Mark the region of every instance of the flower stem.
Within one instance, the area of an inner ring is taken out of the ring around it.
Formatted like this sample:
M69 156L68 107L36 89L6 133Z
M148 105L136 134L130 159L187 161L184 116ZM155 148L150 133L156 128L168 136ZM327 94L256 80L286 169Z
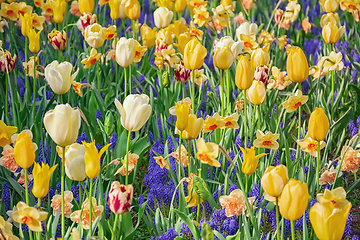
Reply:
M260 109L260 105L257 106L258 118L258 129L261 130L261 122Z
M26 94L26 98L27 102L30 102L31 97L30 96L29 80L28 71L28 67L25 72L25 78ZM29 38L25 37L25 54L24 52L25 58L25 62L27 63L28 47L28 39Z
M278 197L276 197L276 207L275 205L276 209L276 216L277 232L277 240L280 240L280 235L279 220L279 214Z
M33 110L32 108L33 112L33 120L35 120L35 112L36 96L36 63L35 59L36 57L34 53L33 57L34 57L33 61L34 59L34 70L33 75L34 73L33 80Z
M195 70L192 70L192 89L191 96L192 104L193 112L195 115L195 95L194 97L195 93Z
M180 131L179 142L179 152L178 156L179 154L178 159L179 159L178 168L178 180L180 184L181 178L181 165L182 161L181 156L181 147L182 135L182 131Z
M79 181L79 205L81 208L82 204L82 187Z
M90 178L90 182L89 197L88 197L90 205L89 223L89 232L91 238L92 236L92 219L93 213L92 196L93 181L94 180Z
M131 131L128 131L127 145L126 158L126 174L125 185L128 185L128 167L129 153L129 149L130 141Z
M188 145L188 177L190 177L191 171L191 156L190 152L191 150L190 141L192 141L188 139L187 141Z
M116 235L116 232L115 234L117 223L119 218L119 214L114 214L116 215L115 218L113 229L112 234L111 240L114 240Z
M225 107L224 104L224 70L220 70L221 72L221 81L220 83L221 87L220 91L221 89L221 116L224 117L225 110L224 107Z
M15 126L21 127L20 126L20 124L18 124L17 116L17 112L15 110L15 95L13 86L14 86L16 85L12 85L14 84L10 82L10 75L8 74L6 74L7 80L6 78L7 83L8 81L9 83L11 98L12 115L14 121L13 121Z
M334 75L335 71L333 71L335 70L331 71L332 83L332 89L331 87L332 91L332 107L334 107L335 101L335 97L334 93L335 95L334 90Z
M319 193L319 172L320 156L320 141L318 141L317 144L317 164L316 177L317 189L317 193Z
M231 70L227 69L226 72L226 87L225 85L226 93L226 107L228 110L230 103L230 88L229 75L229 71Z
M5 114L4 114L8 120L7 124L11 123L10 122L8 107L9 91L9 85L8 78L8 74L4 74L6 75L5 86L6 84L6 91L5 106Z
M26 195L25 199L26 203L27 204L29 205L29 201L28 186L28 169L24 169L25 181L25 197Z
M124 99L127 97L127 75L126 68L124 68L125 80L124 78L125 83L123 84L125 84L124 91L124 96L125 94Z
M101 89L100 86L101 88L100 83L100 61L97 61L96 68L97 85L97 86L99 93Z
M294 225L294 221L291 221L291 230L292 240L295 240L295 236Z
M133 35L133 39L135 39L135 20L131 20L132 22L132 29Z
M182 96L184 100L185 97L185 84L183 81L182 86Z
M244 148L248 147L247 146L247 103L246 94L246 90L243 90L244 94L244 126L245 140L245 144Z
M299 111L298 114L298 140L300 140L301 134L301 106L299 106L298 111ZM297 159L300 153L300 145L298 144L297 143L296 159Z
M197 219L196 217L197 222L199 222L199 218L200 208L200 199L198 200L197 213Z
M61 177L61 234L63 239L64 239L65 233L65 216L64 211L65 213L64 193L65 177L65 153L66 151L64 146L63 148L63 156L62 160Z

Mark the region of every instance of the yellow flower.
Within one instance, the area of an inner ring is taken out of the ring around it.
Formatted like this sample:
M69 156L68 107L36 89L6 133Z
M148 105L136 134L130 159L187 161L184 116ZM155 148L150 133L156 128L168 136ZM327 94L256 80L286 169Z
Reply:
M82 14L85 13L92 13L94 8L94 1L92 0L78 0L79 9Z
M18 4L14 2L10 4L4 3L5 2L1 3L0 16L2 16L12 21L16 21L17 20L19 16L18 11Z
M102 46L105 40L105 29L100 25L96 23L93 24L88 26L87 26L84 33L84 37L86 42L93 48L98 48Z
M130 5L129 3L127 7L126 5L126 16L130 18L129 19L133 20L137 20L140 16L140 11L141 7L139 1L137 0L131 0Z
M309 67L308 62L304 53L302 49L298 47L294 46L287 45L286 50L288 57L287 56L287 61L286 68L289 79L294 82L300 83L306 80L309 74Z
M6 220L1 216L0 217L0 228L4 238L4 240L19 240L19 238L14 235L13 234L12 229L12 225L9 221L11 220L9 218L8 221L4 221Z
M268 52L267 48L263 47L265 48L257 48L256 50L252 51L251 56L252 61L255 67L258 67L264 65L268 65L270 61L270 56Z
M217 49L213 58L213 62L215 67L219 68L224 70L230 68L234 61L234 57L229 47L225 46L225 47Z
M41 31L36 32L34 29L30 29L28 33L29 41L29 50L33 53L37 53L40 49L39 40Z
M89 57L82 60L81 63L84 64L84 69L88 69L89 68L99 60L101 56L101 53L98 53L96 49L94 48L93 47L90 53L90 56Z
M15 145L14 150L14 155L16 163L22 168L27 169L34 163L35 157L35 150L31 137L25 132L23 132L18 135Z
M56 0L56 3L53 9L53 16L54 22L59 24L63 22L64 14L66 13L67 9L67 4L65 0ZM83 1L84 0L79 0L79 2ZM94 6L94 3L93 4Z
M75 223L79 223L81 218L82 227L85 229L89 229L90 227L90 205L89 198L85 198L87 199L83 202L81 209L73 212L70 216L71 220L77 222ZM92 218L92 222L93 224L95 220L98 216L101 220L102 213L104 209L103 205L98 206L96 200L93 196L92 199L92 205L93 209Z
M251 60L249 55L241 55L237 65L235 79L235 83L238 88L242 90L246 90L250 88L253 82L254 72L255 74L255 68Z
M178 20L176 20L173 25L173 30L172 30L175 35L175 37L178 41L180 35L183 33L184 33L188 32L188 28L186 22L182 19Z
M342 53L340 52L336 53L333 51L332 51L329 56L323 56L319 61L317 65L317 66L319 69L322 65L323 67L323 71L327 73L335 70L340 71L344 68L344 64L342 61Z
M257 42L256 43L256 38L255 34L248 34L250 35L242 34L242 33L238 35L238 39L244 43L244 47L243 51L245 52L249 52L249 53L258 48L259 48L259 46Z
M231 5L225 7L222 5L218 5L215 9L213 8L212 10L215 18L219 21L220 25L224 27L227 26L228 22L230 19L230 18L234 17L234 14L232 10L233 8L233 6L229 6Z
M254 147L243 149L245 148L240 147L240 151L241 150L243 154L243 158L242 171L244 174L249 175L253 174L257 168L259 159L263 156L267 155L267 153L262 153L258 155L255 155L255 146L252 146Z
M95 139L94 141L90 143L86 143L84 140L82 143L85 148L85 172L88 177L92 179L93 179L99 175L100 171L100 159L102 155L107 149L110 145L111 144L109 144L105 146L98 152L95 145Z
M182 144L181 146L181 161L184 167L187 167L189 163L188 153L186 149ZM179 165L179 147L177 147L177 149L173 152L168 155L172 157L173 157Z
M216 144L211 142L205 143L205 141L203 138L199 138L197 141L197 152L196 157L202 162L200 163L211 165L209 166L219 167L221 166L219 162L216 159L218 155L219 151L219 146Z
M317 141L313 140L308 134L308 132L304 138L305 139L297 140L298 145L299 144L302 151L307 152L312 156L315 157L317 157ZM326 145L326 143L324 141L320 141L320 150L324 148Z
M154 158L156 162L161 168L162 170L164 167L169 170L169 166L165 158L161 156L157 156L159 157L154 157Z
M192 37L196 37L199 41L202 41L203 31L199 30L201 29L196 28L196 27L193 21L190 22L189 31Z
M141 28L140 29L142 41L142 44L148 48L150 48L155 44L156 36L156 28L151 29L147 24L143 24Z
M309 196L308 188L306 183L301 183L301 181L293 179L290 179L283 189L279 203L279 208L281 215L285 218L289 220L294 221L300 218L304 213L306 209L308 204Z
M31 15L32 11L33 11L33 7L26 4L26 2L19 2L18 5L18 13L19 17L20 17L26 14L26 13Z
M339 1L341 10L346 11L352 13L358 11L359 11L360 7L360 3L358 1L354 0L341 0L343 1Z
M105 28L105 39L111 39L117 36L117 34L116 29L117 29L115 25L112 25L107 28Z
M196 25L197 23L199 27L201 27L203 26L211 20L210 15L205 6L201 6L197 8L194 8L194 16L193 14L194 22Z
M175 10L176 12L180 12L184 11L187 5L187 1L181 0L175 0Z
M264 30L262 30L258 37L258 42L263 45L266 45L273 42L274 38L268 31Z
M31 13L25 13L24 15L20 15L21 21L22 23L21 28L21 32L23 36L27 37L29 32L32 28L33 27L32 23L34 18Z
M54 9L56 4L56 2L52 0L48 0L46 3L42 4L41 8L44 13L49 16L53 16Z
M116 20L121 17L120 11L121 5L121 0L109 0L110 12L110 17L114 20ZM100 2L99 3L100 5Z
M147 47L145 46L141 46L141 44L137 41L135 39L135 55L133 61L134 62L140 62L144 54L147 50Z
M190 33L188 32L184 32L186 33L181 33L178 38L178 43L174 43L173 45L177 48L180 53L184 55L184 51L186 44L190 41L191 37Z
M290 19L291 22L294 22L296 20L299 13L301 9L301 5L296 2L298 1L290 1L286 7L286 10L284 16L286 19Z
M336 0L319 0L319 3L324 11L330 13L337 11L339 7L339 2Z
M270 132L267 132L265 135L262 131L258 130L257 129L256 136L257 138L255 139L253 143L255 147L259 148L274 149L274 150L278 149L279 145L277 141L276 141L279 137L281 135L277 134L274 134Z
M29 207L28 205L23 202L19 202L16 206L17 210L12 213L12 217L14 221L22 224L26 224L29 228L31 230L35 232L42 232L42 228L41 223L42 221L46 220L48 213L43 211L40 211L33 207Z
M195 139L197 138L203 126L204 120L201 118L197 118L196 115L192 114L189 114L188 117L188 123L186 129L182 132L182 136L183 138L188 140Z
M334 208L338 208L342 209L351 203L346 199L346 192L343 187L339 187L333 190L325 189L324 193L321 193L317 194L317 201L321 204L331 204Z
M53 173L57 166L57 164L54 166L50 168L49 165L42 163L42 165L35 163L33 171L33 174L34 182L32 191L35 197L40 198L41 198L45 197L49 190L49 187L50 179Z
M282 105L287 111L289 113L296 111L297 109L308 101L308 96L302 94L301 90L297 90L294 96L290 96L286 101L282 103Z
M282 164L275 167L271 166L267 167L261 179L261 185L263 188L266 194L270 195L272 197L279 197L282 193L284 186L287 184L288 180L288 169Z
M311 113L309 121L308 129L308 133L311 138L317 141L323 141L325 138L328 132L329 128L329 122L328 118L324 112L323 108L319 108L315 107L317 108Z
M10 144L11 136L17 132L17 127L13 126L7 126L1 119L0 121L0 146L3 147Z
M246 96L249 101L253 104L255 105L259 105L265 102L266 100L266 91L264 83L261 81L253 81L251 86L246 92Z
M220 115L218 114L220 113L216 113L212 116L208 116L204 122L203 133L207 133L219 128L223 128L225 124L226 123L222 120Z
M339 29L338 26L333 22L329 22L323 27L322 34L323 38L326 43L334 43L338 42L341 36L345 31L345 27L343 26L342 25Z
M191 103L191 99L188 97L186 97L186 98L177 102L178 105L183 104L185 104L190 105ZM176 114L175 107L177 106L174 106L169 109L169 113L174 116L176 116ZM192 113L191 108L189 114L191 114Z
M276 39L279 41L279 48L280 50L284 48L285 46L286 44L287 46L287 35L284 35L279 38Z
M286 71L282 71L282 73L277 67L273 66L271 69L272 78L269 79L267 87L269 89L273 88L274 89L281 90L285 90L286 87L292 83L287 75Z
M188 196L185 197L186 202L188 202L188 205L185 207L188 208L198 206L199 203L200 205L203 201L197 193L194 188L193 179L195 175L194 173L191 173L187 180L188 184Z
M238 113L235 113L231 115L226 117L221 117L221 119L224 123L224 124L221 128L221 129L230 128L237 129L239 128L238 121L239 116Z
M182 104L175 103L176 107L175 105L176 117L177 115L176 127L180 130L178 131L183 131L187 128L188 122L188 116L190 112L191 104L182 103Z
M201 89L202 87L204 82L208 79L206 75L204 73L204 69L200 69L202 70L192 70L196 72L194 74L195 80L192 79L193 82L194 80L195 84L197 84L200 88ZM192 76L190 77L192 78Z
M193 38L185 45L184 54L184 64L186 68L193 70L201 68L202 65L207 54L207 51L205 47L201 44L197 38Z
M186 0L187 2L188 7L191 15L193 15L194 9L195 8L202 6L202 5L207 6L207 3L209 3L205 0Z
M64 50L66 46L67 40L67 35L65 31L61 32L57 30L53 29L55 30L50 31L52 32L48 34L48 38L52 45L55 50Z
M320 24L322 28L326 25L327 25L327 23L331 22L337 25L339 21L339 18L338 13L329 13L327 14L323 14L320 21Z
M175 0L156 0L154 1L156 6L160 7L164 7L171 11L173 11L174 4Z

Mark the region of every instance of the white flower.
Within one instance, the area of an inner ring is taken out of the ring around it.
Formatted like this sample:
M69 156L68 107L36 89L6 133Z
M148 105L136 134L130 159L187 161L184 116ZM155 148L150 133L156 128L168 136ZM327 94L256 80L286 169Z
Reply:
M46 80L50 86L51 88L55 93L60 95L66 93L70 88L73 81L77 75L79 70L79 69L73 74L71 76L71 72L73 68L72 64L68 62L64 62L60 63L56 60L46 66L45 71L45 76Z

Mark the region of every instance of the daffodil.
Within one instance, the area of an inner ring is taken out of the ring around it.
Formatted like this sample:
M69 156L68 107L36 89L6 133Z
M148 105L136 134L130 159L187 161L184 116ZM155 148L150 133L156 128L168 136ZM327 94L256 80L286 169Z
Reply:
M332 204L334 208L338 208L342 209L347 205L350 203L346 198L346 192L343 187L339 187L332 190L326 189L325 189L324 193L321 193L317 194L317 201L322 204L330 203Z
M194 16L193 14L194 19L194 23L198 24L199 27L201 27L205 25L205 24L211 20L210 15L205 6L201 6L197 8L194 8Z
M88 69L89 68L93 65L100 59L101 55L101 53L98 53L96 49L94 48L93 47L90 53L90 56L82 60L81 63L84 64L84 69Z
M165 158L161 156L157 156L159 157L154 157L154 158L156 162L160 167L161 169L165 168L169 170L169 166Z
M205 141L203 138L199 138L197 141L197 152L196 156L201 162L201 163L216 167L220 167L220 164L216 159L218 155L219 151L219 147L217 144L210 142L205 143Z
M110 145L111 144L106 145L98 152L95 145L95 139L94 141L90 143L86 143L84 140L82 143L85 148L85 172L88 177L92 179L93 179L99 175L100 171L100 158Z
M282 103L282 105L287 111L289 113L296 111L299 107L305 104L308 100L308 96L302 94L301 90L297 90L294 96L290 96L286 101Z
M117 34L116 29L117 29L115 25L112 25L107 28L105 28L105 39L111 39L117 36Z
M198 206L199 203L200 205L203 201L197 193L194 188L193 180L195 175L194 173L191 173L187 180L188 184L188 196L185 197L186 202L188 202L187 208Z
M146 46L142 46L139 42L135 40L135 53L134 60L132 61L136 62L140 62L144 54L147 50L147 47Z
M17 127L13 126L7 126L4 122L0 120L0 146L3 147L6 145L9 145L11 141L11 136L17 132Z
M226 117L221 117L221 118L224 123L224 126L220 129L230 128L237 129L239 128L238 121L239 116L238 113L235 113L231 115Z
M299 13L301 9L301 5L296 2L298 1L290 1L286 7L286 10L284 16L284 17L290 19L292 23L293 22L296 20Z
M212 116L208 116L204 122L203 131L203 133L207 133L212 131L218 128L223 128L225 124L226 123L222 120L220 115L218 114L220 113L216 113Z
M45 220L46 220L48 213L43 211L40 211L33 207L29 207L28 205L23 202L19 202L16 206L17 210L12 213L12 219L16 222L23 224L26 224L29 228L31 230L35 232L42 232L42 227L41 222Z
M333 51L328 55L330 56L323 56L319 61L317 65L320 69L321 66L323 66L325 72L330 72L336 70L336 71L340 71L344 68L344 64L342 61L342 53L340 52L336 53Z
M230 18L234 17L234 14L232 10L233 6L229 6L231 5L225 7L222 5L218 5L217 7L212 9L214 16L219 21L222 26L227 26L228 22Z
M257 130L256 135L257 138L254 140L253 145L258 148L274 149L274 150L278 149L279 145L277 141L280 135L278 134L274 134L270 132L267 132L265 135L261 130Z
M12 4L3 3L5 2L1 3L0 15L12 21L16 21L17 20L19 16L18 11L18 4L14 2L10 3Z
M242 150L243 156L243 161L242 168L242 172L247 175L250 175L255 172L256 168L257 168L259 159L263 156L267 155L267 153L262 153L258 155L255 155L255 146L252 146L254 147L243 149L245 148L240 147L241 152Z
M305 139L297 140L298 145L299 144L302 151L307 152L312 156L315 157L317 157L317 146L318 142L312 139L309 135L310 134L305 134L307 135L303 138ZM324 148L326 145L326 143L324 141L320 141L320 150Z

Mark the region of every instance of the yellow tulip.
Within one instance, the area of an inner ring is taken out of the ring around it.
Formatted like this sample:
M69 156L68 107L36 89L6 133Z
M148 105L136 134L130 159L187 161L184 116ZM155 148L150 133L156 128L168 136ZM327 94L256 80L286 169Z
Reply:
M116 19L120 18L120 10L121 0L109 0L110 12L110 17L114 20L118 20Z
M231 0L221 0L220 4L224 6L224 7L231 6L232 10L233 8L233 1Z
M95 139L94 141L90 143L86 143L84 140L82 143L85 148L85 172L88 177L92 179L96 178L99 175L100 171L100 159L102 155L107 149L110 145L111 144L109 144L105 146L98 152L95 145Z
M205 143L205 141L203 138L199 138L197 141L197 151L196 156L203 164L207 164L210 166L219 167L221 166L219 162L216 159L218 155L219 151L219 147L217 144L210 142Z
M183 138L188 140L195 139L197 138L203 126L204 121L203 118L197 118L196 115L192 114L188 115L188 123L186 129L182 132L182 136Z
M141 7L139 1L137 0L131 0L131 2L126 8L126 16L127 16L132 20L137 20L140 16Z
M65 0L57 0L56 3L56 4L53 10L54 10L53 15L54 22L59 24L63 22L63 17L66 12L67 8L67 4Z
M286 49L287 54L288 54L286 67L288 76L289 77L291 81L295 82L300 83L306 80L309 74L309 67L308 62L304 53L302 49L298 47L292 46L288 46Z
M33 143L31 137L25 132L23 132L19 134L15 144L14 151L14 157L17 164L22 168L27 169L34 163L35 157L35 151Z
M184 51L185 47L190 40L191 40L191 34L188 32L184 32L186 33L181 33L178 38L178 43L174 43L173 45L177 48L180 53L184 55Z
M34 182L32 191L35 197L40 198L41 198L45 197L49 190L49 185L50 179L53 173L57 166L57 164L54 166L50 168L49 165L42 163L42 165L35 163L33 171L33 174Z
M94 8L94 1L92 0L78 0L79 10L82 14L85 13L92 13Z
M168 10L173 11L174 3L174 1L172 0L156 0L156 5L159 7L166 7ZM185 0L184 2L186 2Z
M324 112L323 108L319 108L315 107L317 108L311 113L309 121L308 130L309 136L313 139L317 141L323 141L325 138L328 132L329 128L329 122L328 118Z
M84 33L84 37L86 42L93 48L98 48L102 46L106 38L105 31L105 29L100 25L96 23L93 24L88 26L87 26Z
M266 91L264 83L260 81L253 81L253 82L250 88L246 92L246 96L249 101L253 104L255 105L259 105L265 102L266 100Z
M27 37L28 35L28 33L33 26L32 24L34 17L31 13L25 13L24 15L20 15L21 19L21 31L23 36Z
M326 43L334 43L338 42L340 38L344 31L345 31L344 26L341 26L339 29L336 23L332 22L328 22L323 28L322 33L323 38Z
M279 197L282 193L284 186L287 184L288 180L288 169L282 164L275 167L271 166L267 167L261 179L261 185L266 193L271 196L274 197Z
M251 57L253 64L257 67L264 65L268 65L270 61L270 56L268 52L262 48L258 48L252 52Z
M224 70L230 68L234 61L234 57L232 53L232 52L228 46L225 46L225 47L218 49L217 49L213 58L213 62L215 67L219 68Z
M301 183L301 181L293 179L290 179L283 189L279 203L279 207L281 215L285 218L289 220L294 221L300 218L303 214L308 205L309 195L308 188L306 183Z
M324 11L328 13L331 13L337 11L339 7L339 2L336 0L320 0L319 3Z
M207 50L206 49L200 42L196 37L194 37L185 45L184 54L184 63L185 67L189 69L194 70L201 68L203 64L205 58L207 54Z
M237 65L235 79L235 83L238 88L242 90L246 90L250 88L252 84L255 71L255 68L252 61L251 60L249 55L241 55Z
M29 50L33 53L37 53L40 49L39 40L41 31L36 32L34 29L30 29L28 33L29 43Z
M173 25L173 30L172 30L175 35L175 37L178 41L179 39L180 34L182 34L188 32L188 28L185 22L181 19L180 20L176 20ZM190 41L190 38L189 39Z
M177 117L176 126L179 130L179 131L183 131L187 128L188 122L188 117L190 112L191 104L182 103L182 104L175 103L176 107L175 105L176 117Z
M156 28L151 29L147 24L143 24L141 28L140 29L142 40L142 44L148 48L150 48L155 44L156 36Z
M320 24L322 28L329 22L332 22L336 24L337 25L339 21L339 17L338 13L330 13L326 14L323 14L320 21Z
M0 145L3 149L5 147L3 146L9 145L11 141L11 136L17 132L17 127L11 126L7 126L1 119L0 122Z
M255 155L255 146L251 147L253 148L247 148L245 149L241 147L240 148L243 154L243 161L242 168L242 172L247 175L252 175L250 174L254 173L257 168L259 159L263 156L267 155L267 153L262 153L258 155Z
M176 12L180 12L184 11L187 5L187 2L184 0L176 0L175 3L175 10Z

